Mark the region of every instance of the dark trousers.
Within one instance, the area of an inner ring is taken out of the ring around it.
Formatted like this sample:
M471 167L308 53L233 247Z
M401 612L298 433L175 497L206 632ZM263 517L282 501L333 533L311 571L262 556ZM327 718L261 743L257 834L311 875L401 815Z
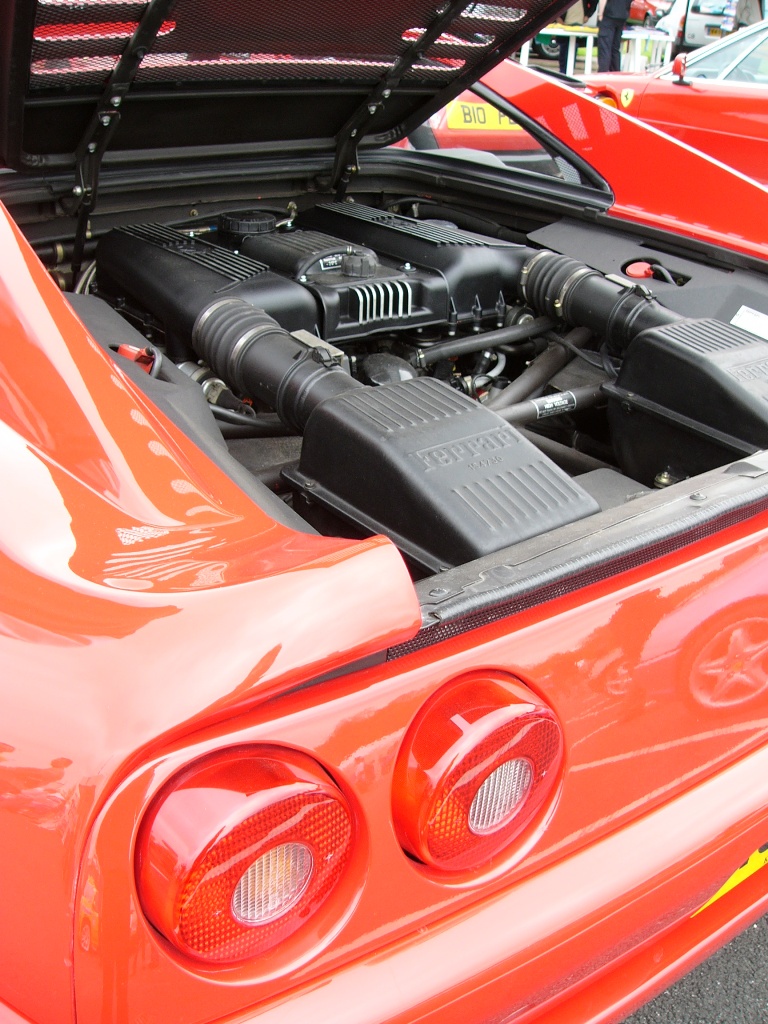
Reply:
M567 67L567 59L570 42L569 37L560 37L558 41L559 45L559 71L565 75ZM578 37L575 44L577 51L579 46L583 46L585 42L584 37Z
M567 61L567 57L570 41L568 37L562 37L558 39L559 51L559 71L564 74L566 73Z
M625 25L625 19L619 19L608 17L603 17L598 24L597 46L598 50L598 72L621 71L621 53L620 49L622 33Z

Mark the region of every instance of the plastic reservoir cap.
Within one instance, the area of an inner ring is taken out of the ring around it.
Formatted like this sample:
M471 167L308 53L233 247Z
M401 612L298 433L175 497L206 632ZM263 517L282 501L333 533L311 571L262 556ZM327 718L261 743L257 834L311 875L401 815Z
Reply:
M267 211L255 210L249 210L232 213L223 213L219 215L218 226L221 232L233 238L242 238L253 235L265 233L273 233L276 229L277 221L275 216Z
M648 278L652 277L654 272L652 264L645 261L636 261L626 266L624 273L627 277L638 279Z

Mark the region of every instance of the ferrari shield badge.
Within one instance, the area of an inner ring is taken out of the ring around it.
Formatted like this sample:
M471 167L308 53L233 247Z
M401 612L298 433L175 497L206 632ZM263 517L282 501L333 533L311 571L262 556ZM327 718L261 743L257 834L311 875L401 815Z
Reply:
M626 88L621 90L620 98L622 107L628 107L631 103L634 96L634 90L630 88Z

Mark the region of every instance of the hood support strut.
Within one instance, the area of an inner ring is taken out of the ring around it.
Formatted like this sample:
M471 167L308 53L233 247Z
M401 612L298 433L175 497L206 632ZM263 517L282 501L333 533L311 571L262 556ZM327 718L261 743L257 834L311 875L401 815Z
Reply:
M83 258L89 216L95 205L98 187L98 177L102 159L120 121L120 106L134 79L142 60L149 50L176 0L150 0L138 25L110 76L87 128L75 152L75 184L73 189L78 217L72 260L72 287L76 284Z
M357 146L366 126L399 85L403 75L421 59L426 51L465 9L470 6L473 0L451 0L438 9L438 15L429 28L424 31L420 37L409 45L400 57L385 74L363 103L347 121L336 137L337 145L331 185L337 190L337 199L342 197L351 178L357 170Z

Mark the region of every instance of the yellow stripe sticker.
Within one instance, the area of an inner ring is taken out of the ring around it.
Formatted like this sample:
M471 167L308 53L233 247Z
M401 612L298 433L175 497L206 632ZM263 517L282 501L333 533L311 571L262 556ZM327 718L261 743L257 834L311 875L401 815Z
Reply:
M522 128L499 110L487 103L477 102L468 102L456 100L451 102L448 106L447 127L452 130L513 130L522 131Z
M750 877L768 863L768 843L767 843L752 854L745 863L737 869L717 892L691 916L695 916L730 891Z

